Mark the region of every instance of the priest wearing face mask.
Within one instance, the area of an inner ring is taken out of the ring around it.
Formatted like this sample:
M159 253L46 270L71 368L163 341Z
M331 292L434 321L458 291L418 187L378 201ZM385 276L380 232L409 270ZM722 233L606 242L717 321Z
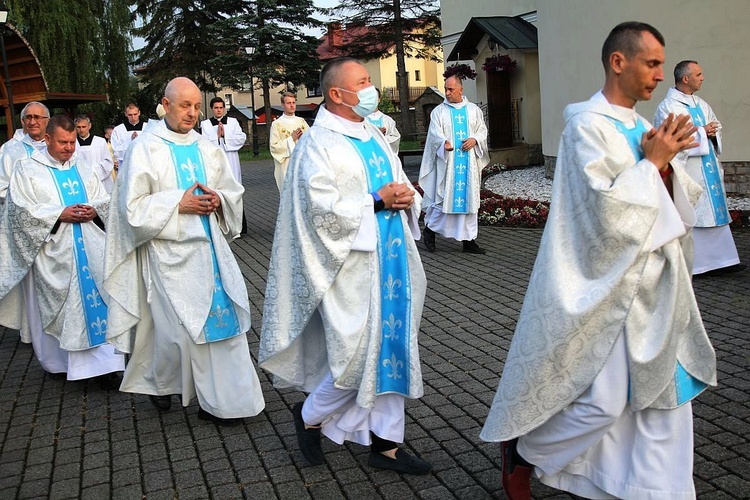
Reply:
M476 242L478 231L478 212L480 199L481 171L489 162L489 152L487 146L487 130L481 110L463 96L462 82L458 77L452 76L445 80L445 101L432 111L418 182L424 191L425 219L424 244L429 253L436 250L435 233L463 242L463 252L475 254L487 253Z
M349 440L370 447L369 466L411 474L426 474L432 466L398 447L405 437L404 399L422 397L423 391L417 337L426 288L425 275L414 240L419 237L420 198L411 187L399 161L378 129L364 119L378 107L377 93L364 66L352 58L341 58L328 62L321 72L321 85L325 98L312 128L300 138L292 154L281 198L268 277L259 355L260 366L274 375L277 386L296 387L311 394L292 409L300 450L310 464L322 464L321 434L339 444Z

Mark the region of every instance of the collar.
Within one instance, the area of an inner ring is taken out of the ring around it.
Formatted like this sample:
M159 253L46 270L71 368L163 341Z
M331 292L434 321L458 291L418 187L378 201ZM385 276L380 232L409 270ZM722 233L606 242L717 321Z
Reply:
M364 119L362 122L355 122L329 112L324 104L319 107L319 110L314 125L326 128L335 132L364 141L369 140L372 136L370 129L367 127L375 127Z
M167 126L166 120L160 120L152 126L149 126L148 132L168 142L181 145L189 145L197 141L201 136L192 128L188 133L183 134L170 130Z
M465 106L468 102L466 96L462 96L462 98L461 102L457 103L453 103L448 101L447 98L444 100L444 104L451 107L458 109L459 109Z
M85 138L81 138L79 135L77 138L78 144L81 146L90 146L92 143L94 136L93 134L88 134L90 135Z
M141 131L143 127L144 122L140 121L136 124L134 125L130 123L127 119L124 123L125 127L127 131Z
M217 126L220 122L225 125L227 125L228 121L228 117L229 116L225 115L220 119L213 117L210 118L210 121L213 126Z
M670 87L667 92L666 97L677 101L690 106L694 106L698 104L698 98L693 94L686 94L682 92L674 87Z

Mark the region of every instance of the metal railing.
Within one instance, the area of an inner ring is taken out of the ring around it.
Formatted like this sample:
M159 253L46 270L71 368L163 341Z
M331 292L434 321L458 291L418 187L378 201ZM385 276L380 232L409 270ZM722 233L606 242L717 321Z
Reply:
M381 89L381 93L389 97L396 107L398 107L400 100L400 93L398 88L394 87L385 87ZM409 103L412 103L419 97L424 93L427 87L409 87L408 92L408 99Z

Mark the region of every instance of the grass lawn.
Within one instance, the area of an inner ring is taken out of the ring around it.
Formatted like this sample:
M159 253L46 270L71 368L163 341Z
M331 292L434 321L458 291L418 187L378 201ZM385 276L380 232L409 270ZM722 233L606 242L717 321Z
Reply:
M261 145L258 156L253 156L252 146L243 148L239 152L240 161L250 161L271 160L272 158L269 149L265 145Z

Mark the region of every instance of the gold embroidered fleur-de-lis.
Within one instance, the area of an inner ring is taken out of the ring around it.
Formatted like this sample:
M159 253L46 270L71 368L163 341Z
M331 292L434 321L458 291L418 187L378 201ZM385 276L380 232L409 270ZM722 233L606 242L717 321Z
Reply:
M383 285L386 291L384 298L388 300L392 300L399 297L398 293L396 293L398 288L402 287L402 282L398 279L394 279L392 274L389 274L387 281Z
M388 239L386 243L387 252L386 259L389 260L394 258L398 258L398 253L397 255L396 249L401 246L402 242L401 238L394 238L392 234L389 234Z
M220 305L217 305L216 308L209 313L210 317L216 318L217 322L217 328L222 328L228 325L224 320L224 316L229 315L229 309L222 309Z
M94 308L99 306L102 304L100 300L100 296L97 290L93 289L90 293L86 295L87 300L91 301L90 302L90 307Z
M107 320L97 316L96 321L90 324L90 326L94 334L98 336L106 334L107 324Z
M370 166L377 169L375 176L379 178L383 177L387 175L387 171L383 167L385 163L385 158L378 156L374 151L368 163Z
M77 188L79 186L79 182L71 178L69 178L64 182L63 182L62 186L68 189L68 194L71 195L75 195L79 194L79 192Z
M197 181L196 169L198 169L198 165L193 162L192 159L188 159L186 163L181 165L182 169L188 172L187 176L186 178L188 182L193 183Z
M388 320L382 322L382 330L384 334L384 338L391 340L398 340L397 330L400 329L403 324L402 321L395 318L394 314L390 314Z
M385 359L383 362L383 366L387 368L390 364L391 371L386 375L390 378L399 379L403 376L399 373L399 369L403 367L404 363L396 358L395 352L390 359Z

